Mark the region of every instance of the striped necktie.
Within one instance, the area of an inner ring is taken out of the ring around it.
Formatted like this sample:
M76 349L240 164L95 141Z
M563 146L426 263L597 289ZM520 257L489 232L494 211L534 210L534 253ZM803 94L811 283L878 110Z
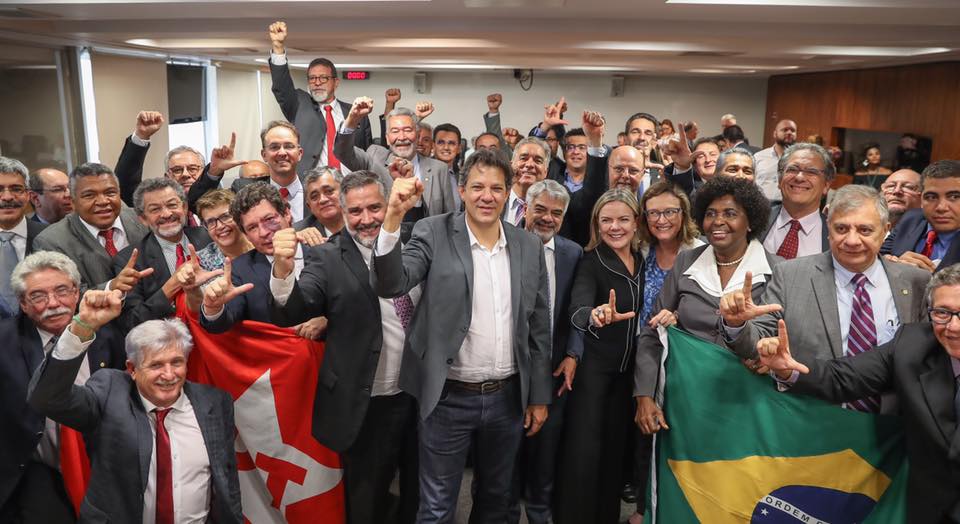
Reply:
M872 349L877 343L876 329L870 296L866 289L867 277L861 273L857 273L850 282L855 286L854 291L850 324L847 340L847 350L852 355L860 354ZM880 400L877 396L851 401L847 404L854 409L867 412L878 412L880 407Z

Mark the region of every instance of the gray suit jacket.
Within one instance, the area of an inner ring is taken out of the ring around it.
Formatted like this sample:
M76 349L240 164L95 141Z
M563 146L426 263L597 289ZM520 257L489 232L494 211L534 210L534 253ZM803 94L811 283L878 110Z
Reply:
M112 369L102 369L92 375L84 386L73 386L73 380L86 354L70 360L59 360L47 357L34 374L28 388L28 401L35 410L56 421L82 432L90 458L91 476L88 489L80 509L80 522L141 522L143 514L143 494L147 484L154 440L149 419L132 378L126 372ZM209 458L212 494L210 505L210 521L218 523L243 523L237 467L233 443L234 435L233 401L226 392L207 386L187 382L183 389L193 407Z
M91 288L101 288L115 276L112 269L112 260L98 240L87 229L75 211L55 224L48 227L34 239L34 251L47 250L60 252L70 257L78 266L82 282L81 293ZM147 228L140 223L132 209L123 206L120 213L120 217L129 245L139 246L148 232Z
M772 278L761 300L764 304L779 304L784 307L782 312L759 317L747 322L738 336L728 345L742 358L753 358L756 353L756 345L760 338L776 336L778 319L783 318L786 322L795 356L805 361L843 357L844 353L842 340L832 253L827 253L786 261L774 267ZM930 273L911 266L881 260L891 286L894 304L901 324L923 321L926 316L924 305L924 289L930 278Z
M393 179L389 172L389 164L396 158L387 148L372 144L366 152L354 146L355 134L340 134L337 137L333 151L341 163L352 171L367 170L376 173L384 184L388 195L391 191ZM457 211L448 174L448 166L443 162L435 159L419 156L420 171L424 188L422 200L426 207L424 216L430 216Z
M421 417L425 419L438 403L452 363L460 350L471 323L474 268L465 215L461 213L431 217L418 221L414 227L411 240L401 249L399 244L389 253L375 255L370 276L373 289L381 297L400 297L422 281L422 296L408 329L400 376L400 387L418 399ZM541 405L550 404L552 396L550 314L547 270L541 240L532 234L503 223L510 263L512 312L515 320L513 327L513 351L520 377L521 391L520 410L530 404Z

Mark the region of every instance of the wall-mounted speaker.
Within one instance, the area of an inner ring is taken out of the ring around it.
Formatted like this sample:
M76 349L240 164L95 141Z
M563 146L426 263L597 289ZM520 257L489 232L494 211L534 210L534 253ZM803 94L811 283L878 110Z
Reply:
M623 97L624 95L625 77L621 76L613 76L611 84L611 97Z
M414 85L415 89L418 94L423 94L428 93L428 78L427 73L419 72L414 74Z

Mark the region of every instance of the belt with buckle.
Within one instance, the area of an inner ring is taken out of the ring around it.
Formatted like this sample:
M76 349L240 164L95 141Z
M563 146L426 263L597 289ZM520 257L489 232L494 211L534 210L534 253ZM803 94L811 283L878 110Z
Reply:
M446 380L446 384L453 388L463 391L482 394L488 394L496 392L502 389L511 383L517 377L517 373L507 378L498 380L492 380L481 382L465 382L450 379Z

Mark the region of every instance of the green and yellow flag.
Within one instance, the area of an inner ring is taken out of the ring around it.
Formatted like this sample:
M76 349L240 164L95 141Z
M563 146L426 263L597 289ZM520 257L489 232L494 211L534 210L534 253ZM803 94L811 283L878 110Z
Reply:
M664 415L671 429L657 434L655 467L646 522L669 523L705 522L718 524L752 522L768 524L858 523L863 522L894 523L905 522L906 461L898 418L850 411L806 396L778 392L772 378L749 373L731 352L671 327L667 334L669 348L665 362Z

